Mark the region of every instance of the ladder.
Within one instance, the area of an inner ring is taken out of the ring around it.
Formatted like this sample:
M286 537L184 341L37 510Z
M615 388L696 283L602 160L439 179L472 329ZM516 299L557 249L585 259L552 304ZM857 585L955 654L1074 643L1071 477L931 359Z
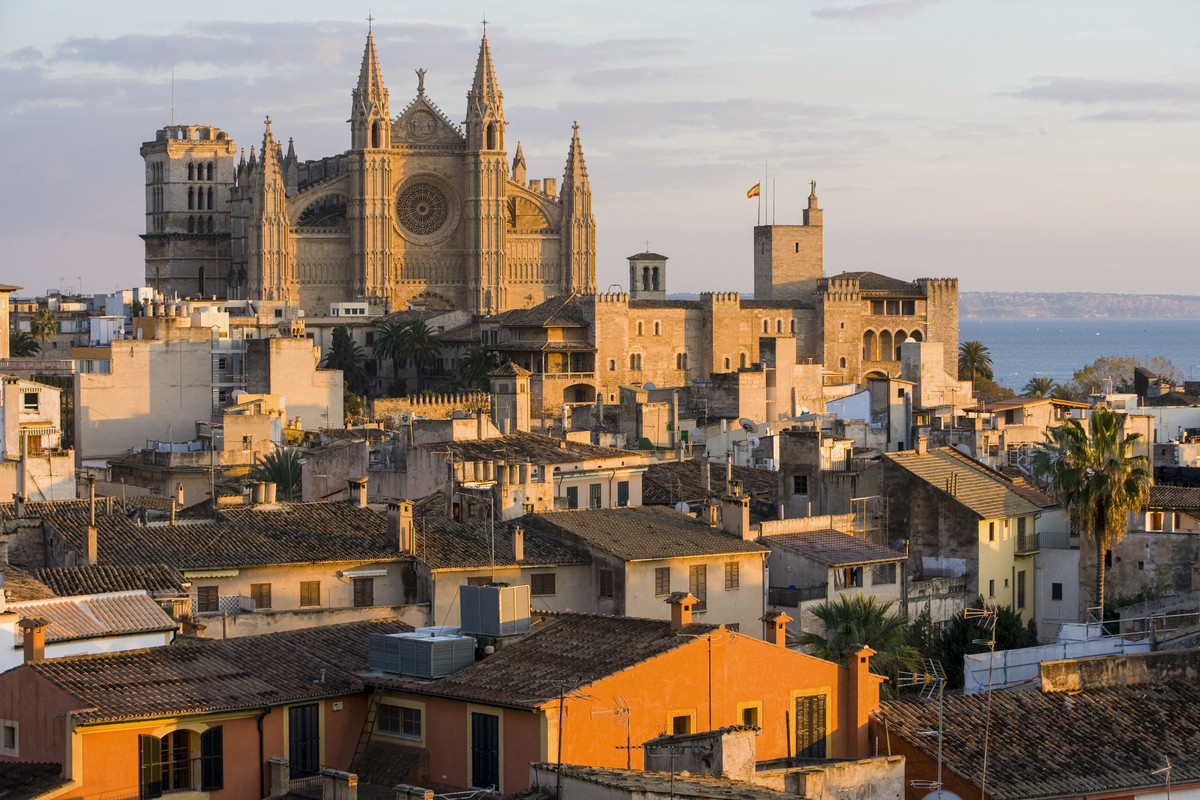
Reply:
M374 731L380 698L382 694L382 687L376 686L368 699L367 707L362 730L348 771L353 772L355 771L361 758L365 753L368 744Z

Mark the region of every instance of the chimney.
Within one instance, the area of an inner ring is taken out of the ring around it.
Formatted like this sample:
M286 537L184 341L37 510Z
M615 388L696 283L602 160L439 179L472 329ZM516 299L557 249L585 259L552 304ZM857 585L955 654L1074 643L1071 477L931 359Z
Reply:
M673 592L665 600L671 607L671 631L676 632L681 631L684 627L692 624L692 610L697 598L688 592Z
M182 482L178 482L176 486L175 497L175 501L181 509L184 505L184 490Z
M525 556L524 549L524 530L518 525L513 531L513 544L514 560L518 562L523 561Z
M348 479L349 491L349 496L355 507L364 509L367 505L367 495L368 477Z
M922 455L927 454L928 450L928 437L924 435L918 435L915 440L914 449L916 453Z
M414 505L412 501L404 500L388 504L388 526L389 542L394 542L400 553L413 552L415 548L415 531L413 527L413 511Z
M87 527L86 538L86 565L95 567L98 563L98 529L94 524Z
M721 517L722 529L726 532L746 540L753 541L755 537L750 525L750 517L749 496L739 493L730 493L721 498Z
M26 499L24 495L18 492L13 494L14 508L14 513L16 518L20 518L24 516L25 504Z
M844 653L845 662L843 666L846 703L846 754L850 759L869 757L868 716L871 711L879 706L879 686L870 673L870 656L876 652L865 645L854 645Z
M90 519L89 524L94 527L95 523L95 475L91 474L87 475L89 498L89 507Z
M768 643L782 647L786 647L786 624L793 619L783 611L770 611L760 618L764 623L764 640Z
M273 482L264 482L264 502L269 505L276 503L277 491L277 484Z
M261 482L255 482L252 487L252 505L262 505L265 501L265 483L260 481Z
M28 663L43 660L45 656L45 629L48 624L47 620L43 618L22 618L18 624L24 634L24 662Z

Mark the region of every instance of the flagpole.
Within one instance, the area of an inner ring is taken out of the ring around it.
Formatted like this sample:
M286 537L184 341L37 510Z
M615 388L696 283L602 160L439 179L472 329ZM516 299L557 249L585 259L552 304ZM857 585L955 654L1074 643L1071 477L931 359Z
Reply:
M776 189L775 184L773 179L772 184L772 189L771 200L772 204L771 209L772 213L771 215L772 225L774 225L776 218L776 207L777 197L775 189Z
M763 194L767 193L769 182L769 157L764 157L764 171L765 169L763 187ZM763 199L768 205L767 211L769 212L769 196Z

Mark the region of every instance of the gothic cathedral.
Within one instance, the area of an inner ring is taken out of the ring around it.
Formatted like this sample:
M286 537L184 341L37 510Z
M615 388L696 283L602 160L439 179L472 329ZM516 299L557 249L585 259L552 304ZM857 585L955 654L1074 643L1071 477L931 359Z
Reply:
M519 142L510 166L505 143L507 122L486 36L482 40L463 125L456 127L424 93L424 70L418 70L417 96L393 119L373 40L369 33L350 113L350 149L340 155L300 162L289 139L286 154L267 121L261 149L235 162L236 146L227 134L212 126L169 126L142 147L147 180L146 284L170 296L216 296L297 304L311 316L325 315L331 302L368 301L378 311L397 311L410 306L488 314L536 305L553 296L595 292L595 224L591 211L591 192L576 124L571 138L561 185L553 178L526 180L526 165Z

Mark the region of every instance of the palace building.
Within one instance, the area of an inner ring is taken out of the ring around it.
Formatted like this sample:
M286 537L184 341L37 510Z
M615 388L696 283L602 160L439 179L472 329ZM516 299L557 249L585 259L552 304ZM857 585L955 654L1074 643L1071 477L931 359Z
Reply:
M463 124L456 126L424 92L425 69L417 70L417 95L393 117L372 33L368 35L357 84L352 93L349 150L321 159L300 161L290 138L285 151L267 116L261 147L240 155L229 134L211 125L166 126L140 148L146 165L146 283L166 295L273 301L300 306L310 316L325 315L331 303L366 300L381 312L408 308L457 309L485 315L538 305L550 297L595 292L595 224L578 125L573 126L562 178L526 179L526 164L519 141L510 162L503 102L486 35L482 39Z

